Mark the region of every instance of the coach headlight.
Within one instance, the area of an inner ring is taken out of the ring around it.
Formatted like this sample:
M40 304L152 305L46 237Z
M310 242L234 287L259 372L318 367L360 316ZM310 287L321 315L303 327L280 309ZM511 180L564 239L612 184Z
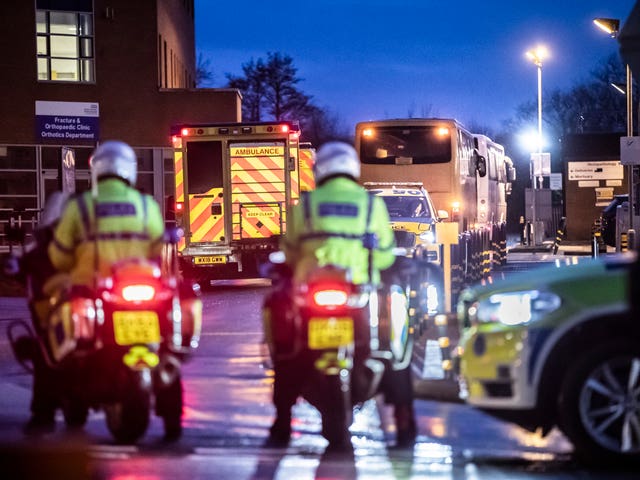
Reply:
M469 307L475 309L473 316L478 323L494 323L498 322L510 326L521 325L536 321L560 307L561 303L561 298L551 292L536 290L525 290L527 291L508 292L493 294Z
M433 231L429 230L424 232L419 235L420 240L427 243L434 243L435 241L435 235Z

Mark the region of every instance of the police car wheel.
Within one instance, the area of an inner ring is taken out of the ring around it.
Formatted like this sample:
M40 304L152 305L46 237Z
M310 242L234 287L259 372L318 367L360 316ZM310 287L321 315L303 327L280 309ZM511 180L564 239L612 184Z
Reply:
M638 431L640 423L640 348L636 342L620 339L602 344L579 357L568 370L560 392L559 412L561 428L574 445L576 454L585 463L616 464L625 463L640 464L640 435Z

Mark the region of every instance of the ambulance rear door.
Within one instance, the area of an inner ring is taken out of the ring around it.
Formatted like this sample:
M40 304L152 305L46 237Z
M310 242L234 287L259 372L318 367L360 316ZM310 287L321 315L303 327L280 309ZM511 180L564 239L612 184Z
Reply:
M290 199L288 195L290 179L288 173L288 167L290 154L286 138L282 139L231 141L229 143L231 192L232 240L242 242L261 241L284 233L286 207Z
M189 223L189 231L187 237L187 245L210 243L223 243L227 241L224 217L224 199L223 190L224 178L222 141L211 140L203 141L187 141L186 148L188 162L185 166L186 185L186 196L187 204L185 209L188 215Z

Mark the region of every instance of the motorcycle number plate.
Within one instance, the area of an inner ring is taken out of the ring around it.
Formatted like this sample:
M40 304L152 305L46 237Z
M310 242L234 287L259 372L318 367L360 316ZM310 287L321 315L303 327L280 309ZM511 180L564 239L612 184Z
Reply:
M353 342L354 336L353 320L348 317L329 317L327 318L310 318L308 325L308 348L315 350L333 348L350 345Z
M204 256L194 257L194 262L196 265L219 264L223 264L227 262L226 256L222 255L217 255L213 256Z
M156 343L160 342L160 332L158 316L154 311L117 311L113 313L113 321L115 341L119 345L126 345Z

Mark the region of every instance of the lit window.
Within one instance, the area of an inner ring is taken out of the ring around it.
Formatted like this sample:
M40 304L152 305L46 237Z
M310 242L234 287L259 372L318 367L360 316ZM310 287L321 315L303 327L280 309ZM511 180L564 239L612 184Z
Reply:
M95 81L95 76L92 2L88 0L77 0L58 2L54 0L36 0L36 21L37 73L39 81L58 81L91 83ZM75 8L76 11L68 11L68 7Z

